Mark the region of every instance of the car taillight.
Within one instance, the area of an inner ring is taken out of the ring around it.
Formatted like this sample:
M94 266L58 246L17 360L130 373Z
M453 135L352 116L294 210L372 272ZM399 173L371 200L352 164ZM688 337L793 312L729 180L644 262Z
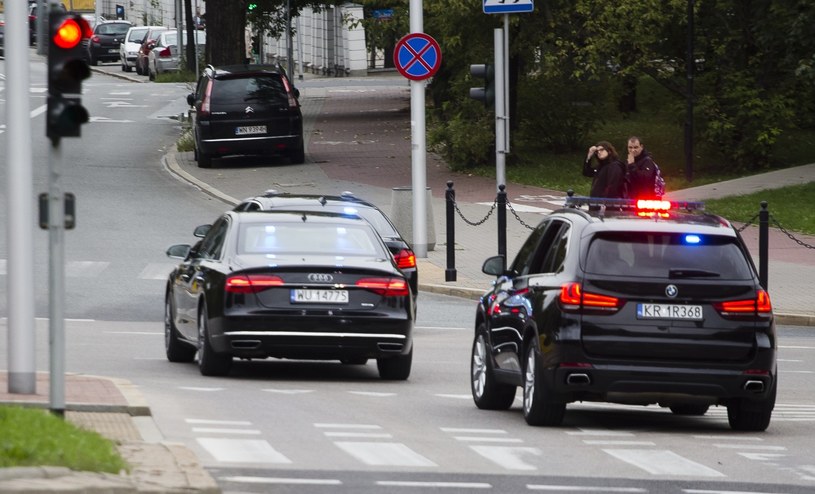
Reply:
M165 48L158 52L158 56L164 58L171 57L171 51L169 47L165 47Z
M283 83L288 96L288 102L289 106L293 108L298 106L298 102L294 95L292 88L289 83L288 79L286 77L282 77Z
M598 294L590 292L584 292L580 283L576 282L570 282L562 285L559 299L563 310L577 312L584 310L592 310L607 311L610 313L618 311L624 305L624 300L616 297Z
M409 288L407 283L404 279L396 278L364 278L357 281L355 284L358 287L366 289L383 296L388 297L394 297L405 296L409 294Z
M403 269L412 268L416 268L416 259L415 255L411 250L407 249L401 249L394 257L396 261L398 268Z
M277 276L262 274L250 274L248 275L234 275L227 278L225 285L225 291L229 293L236 293L240 294L251 293L257 293L275 287L284 285L283 279Z
M764 290L758 290L755 298L720 302L713 303L713 307L724 317L745 317L769 315L772 311L771 301L768 293Z
M208 116L210 113L210 107L212 86L213 82L209 80L206 87L204 91L204 95L202 99L201 107L199 111L199 116Z

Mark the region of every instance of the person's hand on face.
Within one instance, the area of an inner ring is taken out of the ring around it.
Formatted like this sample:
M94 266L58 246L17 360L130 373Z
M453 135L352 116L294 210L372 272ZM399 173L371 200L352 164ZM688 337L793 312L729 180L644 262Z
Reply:
M639 156L642 151L642 146L640 142L636 141L630 141L628 144L628 155L627 160L629 164L633 163L638 155Z

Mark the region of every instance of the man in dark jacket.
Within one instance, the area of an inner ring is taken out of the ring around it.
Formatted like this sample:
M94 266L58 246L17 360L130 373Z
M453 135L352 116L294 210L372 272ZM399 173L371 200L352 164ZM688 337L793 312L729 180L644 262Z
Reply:
M633 136L628 139L628 151L627 164L629 184L629 197L633 199L651 198L655 198L656 165L649 152L644 147L639 137Z

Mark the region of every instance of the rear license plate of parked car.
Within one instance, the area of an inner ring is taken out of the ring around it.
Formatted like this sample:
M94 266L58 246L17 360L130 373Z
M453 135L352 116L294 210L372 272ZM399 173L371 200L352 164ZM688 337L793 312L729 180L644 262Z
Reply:
M236 127L235 135L249 135L264 134L268 131L266 126L244 126L242 127Z
M108 53L117 53L120 51L117 49L108 49Z
M637 319L659 319L682 320L703 320L703 315L702 306L698 305L662 304L637 304Z
M347 290L312 289L293 289L291 292L291 303L334 303L347 304L349 301Z

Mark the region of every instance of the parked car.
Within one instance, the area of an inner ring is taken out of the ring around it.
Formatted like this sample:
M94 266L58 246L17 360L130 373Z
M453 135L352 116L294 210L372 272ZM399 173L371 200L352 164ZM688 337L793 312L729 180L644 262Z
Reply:
M195 109L191 112L194 140L194 155L199 167L206 168L211 166L213 158L231 155L280 155L288 157L292 163L299 164L305 161L302 114L298 99L299 93L279 66L247 64L217 67L207 66L198 81L195 92L188 95L186 102Z
M178 42L178 34L177 30L168 30L159 34L155 46L150 51L148 57L148 76L150 80L154 80L156 75L168 72L174 72L179 71L180 61ZM204 53L206 42L206 31L194 31L198 53ZM187 34L185 30L182 34L183 38L182 43L187 43Z
M114 62L118 60L120 56L120 45L125 41L125 36L132 25L129 21L108 21L97 23L93 28L93 32L90 38L84 41L87 51L87 59L90 65L98 65L99 62Z
M151 26L148 30L142 43L138 50L135 67L138 75L147 75L147 66L149 53L155 45L157 39L160 33L169 29L169 28L161 26Z
M0 14L0 56L4 57L4 20L2 16L2 14Z
M375 205L356 196L350 192L344 192L339 196L331 195L282 193L275 190L268 190L263 194L245 199L233 209L237 211L257 211L280 210L313 211L327 211L350 215L357 215L368 221L374 228L386 244L393 256L398 268L402 270L409 280L414 298L414 304L418 293L418 273L415 254L409 244L401 235L386 214Z
M347 364L361 365L375 357L381 379L406 380L410 374L413 351L412 333L414 321L410 285L372 226L361 218L323 212L243 212L227 211L214 224L198 226L194 233L203 239L194 246L179 243L168 248L167 255L181 262L169 275L165 295L165 352L170 362L192 362L197 354L199 370L204 375L227 375L234 358L251 359L275 358L337 360Z
M136 65L139 50L149 29L156 26L132 26L125 35L124 41L121 43L119 53L122 70L126 72L131 72Z
M517 387L523 387L523 414L528 424L555 426L563 420L567 404L576 401L611 402L632 405L661 405L680 415L704 415L710 406L726 406L731 429L760 432L768 427L775 404L778 379L776 359L777 339L770 297L761 284L750 255L737 229L723 217L689 210L697 204L641 200L636 207L625 200L569 198L569 207L551 213L534 229L508 268L502 255L485 260L483 272L497 277L494 285L481 299L477 307L471 362L471 390L476 406L483 409L507 409L512 405ZM598 210L583 210L579 204L588 204Z
M30 0L28 5L29 13L28 17L29 23L29 45L34 45L37 40L37 27L38 5L36 1ZM58 9L63 13L67 12L64 4L60 2ZM48 12L49 5L46 1L45 6L46 12ZM48 29L46 19L46 30Z

